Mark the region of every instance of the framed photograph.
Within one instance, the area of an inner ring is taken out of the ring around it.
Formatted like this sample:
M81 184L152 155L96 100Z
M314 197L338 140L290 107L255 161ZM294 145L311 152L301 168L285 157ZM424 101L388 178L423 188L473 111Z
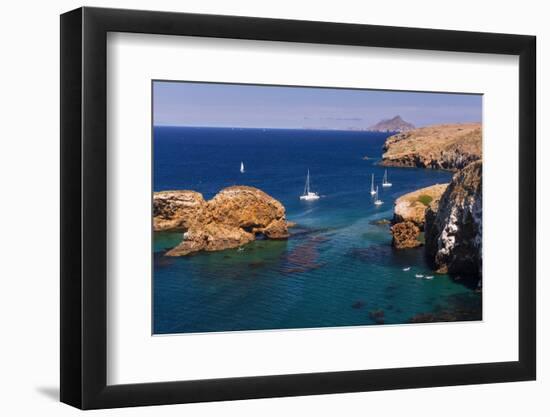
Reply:
M536 375L535 37L530 36L241 17L93 8L81 8L61 15L61 402L86 409L534 380Z

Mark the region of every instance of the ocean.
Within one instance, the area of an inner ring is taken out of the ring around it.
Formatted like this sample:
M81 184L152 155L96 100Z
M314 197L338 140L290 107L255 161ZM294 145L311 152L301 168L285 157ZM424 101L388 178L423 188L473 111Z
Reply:
M451 181L452 172L409 168L388 168L388 177L393 187L381 188L381 181L385 168L378 166L386 133L348 131L175 127L154 127L154 191L188 189L201 192L208 200L226 186L245 185L259 188L281 202L286 207L287 219L297 223L287 241L257 240L238 250L203 253L177 258L162 256L165 251L180 242L181 233L154 233L153 274L153 334L333 327L408 323L415 316L454 318L467 315L469 319L481 319L481 294L446 275L433 274L425 260L423 249L393 250L388 224L377 224L377 220L392 219L394 201L399 196L422 187ZM311 176L311 189L322 196L316 201L300 201L308 168ZM384 204L375 207L369 192L373 172ZM434 275L433 280L417 279L415 274ZM245 173L239 173L241 160L245 166Z

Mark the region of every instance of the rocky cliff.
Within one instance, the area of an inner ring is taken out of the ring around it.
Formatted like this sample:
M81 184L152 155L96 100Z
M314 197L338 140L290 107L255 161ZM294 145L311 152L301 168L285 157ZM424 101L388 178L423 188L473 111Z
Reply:
M470 279L481 279L482 271L482 161L476 161L455 174L451 182L441 197L438 204L429 207L426 212L425 227L426 255L436 271Z
M221 190L215 197L208 201L204 200L202 194L187 190L155 192L153 199L153 227L155 231L182 231L183 241L177 246L166 253L167 256L181 256L200 251L214 251L239 247L254 240L260 234L270 239L284 239L288 237L288 224L285 217L285 209L281 203L259 189L245 186L233 186Z
M386 132L406 132L411 130L415 128L414 125L405 121L398 115L390 119L386 119L379 122L373 125L368 128L369 131Z
M469 123L467 124L457 124L437 125L415 129L408 132L400 133L392 136L387 139L383 147L384 153L382 157L381 165L388 166L411 167L453 170L461 169L474 161L480 160L482 156L482 132L480 123Z
M392 244L395 248L400 249L413 248L422 245L418 238L422 229L424 229L425 219L425 214L427 207L432 206L437 203L449 184L437 184L432 186L426 187L404 195L398 198L395 203L394 210L393 226L390 228L393 237Z

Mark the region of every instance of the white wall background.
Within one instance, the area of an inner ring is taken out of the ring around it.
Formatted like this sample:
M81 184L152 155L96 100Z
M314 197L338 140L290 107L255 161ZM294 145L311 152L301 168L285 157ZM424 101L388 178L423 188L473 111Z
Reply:
M59 45L59 14L82 5L79 1L61 0L54 2L22 1L2 4L1 37L0 92L2 123L0 134L0 183L2 194L0 209L1 234L0 245L0 319L2 334L0 346L0 414L10 416L39 414L65 416L78 414L76 410L57 402L58 391L59 229ZM550 133L543 119L550 95L550 84L543 74L549 72L550 34L544 2L534 0L487 2L464 0L458 2L393 0L386 2L374 2L341 0L337 2L282 0L267 3L251 0L189 0L185 2L165 0L88 1L85 5L317 20L529 34L538 36L538 147L539 178L538 187L539 237L550 234L550 221L539 214L550 210L549 194L542 189L550 179L550 167L543 166L544 156L550 147L542 138ZM550 294L550 284L545 280L544 257L550 248L546 241L539 239L538 334L539 361L537 382L291 398L99 411L93 415L189 415L198 416L319 415L353 414L422 416L513 415L545 416L549 414L550 364L549 359L550 330L545 320L550 317L550 303L543 303Z

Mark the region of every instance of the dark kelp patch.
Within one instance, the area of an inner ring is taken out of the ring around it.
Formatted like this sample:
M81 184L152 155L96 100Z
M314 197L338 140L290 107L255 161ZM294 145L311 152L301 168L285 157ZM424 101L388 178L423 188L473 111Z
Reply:
M319 262L319 246L328 241L328 238L324 236L312 236L296 246L282 257L282 264L280 268L280 273L287 275L290 274L301 273L313 270L318 269L324 266L324 263Z

